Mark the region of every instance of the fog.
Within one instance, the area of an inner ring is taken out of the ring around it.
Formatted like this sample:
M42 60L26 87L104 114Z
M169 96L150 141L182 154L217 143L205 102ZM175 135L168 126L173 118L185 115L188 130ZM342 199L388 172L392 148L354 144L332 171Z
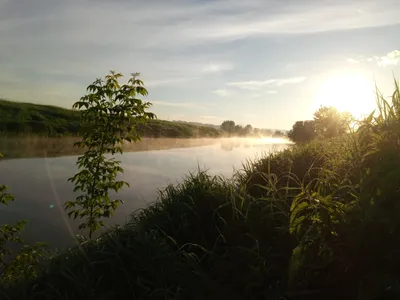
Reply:
M184 148L197 147L211 145L220 145L222 150L230 151L235 148L240 147L259 147L268 144L290 144L290 140L283 138L263 137L257 138L251 137L247 138L243 137L233 137L231 138L193 138L189 139L175 138L143 138L142 141L134 143L125 143L123 146L124 151L129 152L163 150L178 148ZM17 158L58 157L83 154L84 150L74 147L74 143L80 139L76 137L65 137L59 138L39 137L0 137L0 153L4 154L4 159Z

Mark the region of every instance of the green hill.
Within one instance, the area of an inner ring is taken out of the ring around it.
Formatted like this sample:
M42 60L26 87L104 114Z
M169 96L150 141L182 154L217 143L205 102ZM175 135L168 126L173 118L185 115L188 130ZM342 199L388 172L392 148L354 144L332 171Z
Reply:
M30 103L25 103L3 100L0 99L0 132L4 135L44 135L48 136L71 135L78 135L80 126L80 112L75 110L48 105L42 105ZM139 127L139 132L146 137L190 138L201 137L218 137L222 135L218 129L207 126L197 125L173 121L157 120L150 120L147 124Z

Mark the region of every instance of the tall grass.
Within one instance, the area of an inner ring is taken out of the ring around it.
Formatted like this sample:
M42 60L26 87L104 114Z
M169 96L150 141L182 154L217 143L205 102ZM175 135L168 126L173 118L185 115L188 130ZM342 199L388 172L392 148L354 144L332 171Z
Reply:
M293 247L292 240L285 226L288 220L288 215L280 213L279 206L271 202L272 198L255 199L246 194L244 190L235 190L232 182L220 177L212 177L203 171L191 175L181 184L168 187L160 193L160 201L156 204L135 213L131 222L123 228L115 229L107 233L94 242L86 242L72 250L53 259L42 274L33 282L27 284L22 290L20 285L16 290L9 290L10 299L241 299L248 297L278 299L282 295L286 276L287 261Z
M293 299L297 300L310 299L400 299L400 201L400 109L399 86L396 81L393 98L388 102L378 93L377 110L359 124L357 131L331 140L318 140L305 145L294 146L284 151L266 155L260 159L249 161L230 179L210 175L200 170L195 174L190 174L181 184L171 185L161 191L158 202L133 214L131 222L125 226L111 230L95 241L84 241L78 246L49 260L38 277L3 291L3 299Z

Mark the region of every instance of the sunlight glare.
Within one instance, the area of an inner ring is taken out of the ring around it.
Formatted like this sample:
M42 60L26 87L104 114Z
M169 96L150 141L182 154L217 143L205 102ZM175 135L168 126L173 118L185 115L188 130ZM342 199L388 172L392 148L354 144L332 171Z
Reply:
M322 84L317 93L316 100L318 107L323 106L333 106L342 112L349 112L358 119L368 115L375 109L376 105L374 90L374 83L365 76L360 74L347 74L339 75L339 74L331 77Z

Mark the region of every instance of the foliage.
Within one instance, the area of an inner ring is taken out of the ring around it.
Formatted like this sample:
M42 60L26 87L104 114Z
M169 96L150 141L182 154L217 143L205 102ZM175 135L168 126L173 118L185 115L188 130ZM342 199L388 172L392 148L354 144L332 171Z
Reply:
M314 114L314 119L305 121L297 121L289 132L288 136L293 142L300 143L304 143L308 142L317 137L326 139L336 137L346 133L350 131L350 125L353 120L351 114L344 112L339 112L336 108L332 107L320 107Z
M400 299L400 219L399 189L400 183L400 91L396 81L392 101L384 100L378 92L378 111L361 121L356 132L294 145L287 149L244 164L242 169L229 179L209 175L204 171L189 175L181 184L171 185L160 192L159 201L134 214L130 223L122 228L115 228L94 241L89 241L52 259L40 276L24 285L5 291L10 299L238 299L332 300L341 299L375 300Z
M400 137L400 104L398 83L395 81L395 90L390 103L377 92L378 114L373 113L360 123L357 132L328 140L317 140L312 143L295 146L292 150L286 151L259 162L246 170L240 181L260 188L252 190L262 195L268 190L261 188L270 184L260 174L289 172L286 183L289 191L296 188L291 203L289 229L298 242L290 260L288 287L295 299L398 299L400 295L399 283L400 281L398 252L400 248L400 223L398 219L400 208L398 202L400 178L400 149L398 141ZM313 160L303 164L310 149L314 149ZM278 186L285 184L285 180L276 180ZM318 145L315 149L312 144Z
M230 120L225 120L227 121L223 121L223 123L221 125L221 129L229 134L231 134L235 131L236 127L236 125L234 121Z
M0 100L0 131L2 136L11 136L20 135L24 136L33 135L57 136L78 135L80 131L80 111L73 109L72 110L54 106ZM137 130L140 135L145 137L187 138L203 138L208 137L212 138L221 136L221 131L212 127L204 125L195 125L187 123L161 120L150 120L145 124L138 124Z
M29 103L22 103L3 100L0 100L0 130L2 133L13 134L21 134L25 135L30 134L41 134L53 136L77 133L79 129L79 122L80 114L76 111L48 105L40 105Z
M156 120L150 120L145 124L138 124L137 132L141 135L146 137L161 138L163 137L168 138L216 138L222 135L221 131L209 126L203 126L195 125L187 123L172 121Z
M252 133L253 131L253 127L249 124L244 127L244 131L245 135L248 135Z
M94 231L104 225L102 219L110 217L122 201L118 199L111 200L109 193L112 190L117 192L129 183L122 181L117 181L117 174L123 172L120 162L113 157L107 159L106 154L122 153L121 144L125 141L133 143L141 139L136 130L137 124L143 123L150 119L154 119L155 115L145 110L151 106L150 102L145 102L135 97L139 95L146 96L147 91L138 77L138 73L133 74L128 83L121 86L118 81L122 74L111 72L103 79L98 79L86 89L90 92L74 104L74 108L84 109L81 114L83 127L82 141L75 143L78 147L87 149L83 155L78 158L77 164L80 170L76 175L69 179L75 186L74 190L82 193L73 201L66 202L65 206L70 217L85 219L85 221L79 225L79 229L88 229L90 239Z
M222 123L220 127L222 131L230 137L233 136L253 136L257 137L270 136L280 137L284 134L280 131L275 132L275 135L272 130L266 129L253 128L252 125L248 124L244 127L235 123L235 122L231 120L227 120Z
M223 178L211 176L200 170L197 174L191 175L181 184L168 187L160 193L160 202L136 213L129 224L122 228L117 228L103 235L95 241L90 241L54 259L43 274L24 289L10 290L9 294L13 300L24 299L232 299L257 298L277 299L285 294L283 290L286 275L287 263L292 247L292 239L286 230L276 230L287 222L287 216L278 213L283 207L271 203L272 199L247 199L245 191L236 191L231 183Z
M291 130L289 131L288 136L293 142L299 143L303 143L308 142L315 138L316 136L315 122L312 120L308 120L310 121L297 121L293 126Z
M352 118L351 114L347 113L343 113L339 112L336 108L332 107L322 107L314 113L314 117L315 127L316 133L324 138L330 138L335 137L348 132L350 123Z
M285 135L282 131L278 130L276 130L274 134L271 136L277 138L282 137L286 136Z
M234 132L238 135L244 135L244 130L243 126L239 125L235 125L234 129L233 133Z
M21 233L27 222L22 220L12 224L4 224L0 225L0 284L3 286L8 286L11 284L15 284L21 281L25 281L35 277L40 269L40 264L43 253L44 244L40 243L37 243L31 246L25 245L21 237ZM14 196L8 192L8 187L4 185L0 185L0 204L7 205L12 201L14 201ZM19 248L15 254L13 254L13 248ZM0 153L0 159L2 156Z

